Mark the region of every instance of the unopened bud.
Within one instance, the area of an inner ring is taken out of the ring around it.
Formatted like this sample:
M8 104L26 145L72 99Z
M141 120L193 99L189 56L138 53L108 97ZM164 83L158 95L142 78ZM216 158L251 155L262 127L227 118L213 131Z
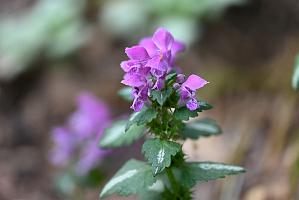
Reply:
M185 75L183 74L178 74L177 77L177 79L176 79L178 83L183 83L185 80Z
M173 86L174 89L176 90L180 88L180 84L178 83L174 83Z

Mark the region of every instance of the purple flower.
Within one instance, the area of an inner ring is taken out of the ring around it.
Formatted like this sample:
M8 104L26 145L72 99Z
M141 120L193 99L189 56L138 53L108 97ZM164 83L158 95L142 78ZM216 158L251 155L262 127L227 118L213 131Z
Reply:
M198 105L196 97L196 90L205 86L208 82L202 78L196 75L190 75L187 79L181 86L179 90L180 96L180 102L186 102L186 105L189 110L196 110L198 107Z
M175 41L173 37L170 32L163 28L159 28L154 34L152 38L145 38L141 40L139 44L144 47L147 51L151 58L150 62L148 64L151 68L152 69L152 73L155 74L155 70L160 70L159 74L164 74L168 71L172 69L174 64L175 58L176 53L183 51L184 51L185 47L181 42Z
M102 133L103 131L110 122L110 114L108 109L106 105L101 101L91 94L87 92L82 92L77 98L77 105L78 107L76 111L71 115L69 119L68 126L71 130L77 137L81 139L85 139L93 137L99 133Z
M179 41L175 41L173 37L170 32L163 28L159 28L154 34L152 38L148 37L141 40L139 44L145 48L150 56L151 58L155 57L166 60L170 61L169 66L173 67L174 62L176 54L185 50L185 45Z
M124 79L120 82L126 85L132 87L132 96L135 98L131 107L136 111L140 111L149 98L150 90L162 90L165 86L165 78L168 72L177 67L174 66L175 56L177 52L183 51L185 47L181 42L175 41L172 35L166 30L160 27L154 34L152 38L145 38L140 41L139 45L128 48L125 49L125 52L130 59L121 63L121 68L125 71Z
M84 176L89 173L89 171L95 168L103 158L107 155L108 151L99 149L97 146L98 144L98 140L94 139L93 141L89 141L85 143L84 148L83 146L80 152L80 158L77 163L75 167L75 172L80 176Z
M75 148L74 142L72 136L66 128L62 127L57 127L53 129L52 134L52 138L55 146L54 147L51 151L50 156L50 160L54 166L65 166L69 164L70 158Z
M146 66L147 63L150 58L145 48L144 48L140 46L134 46L130 48L126 48L125 52L130 59L131 60L121 62L121 67L126 73L123 80L120 82L128 86L135 87L141 87L147 84L147 76L149 76L150 68Z
M52 136L54 145L50 155L50 160L54 166L70 167L74 164L77 175L83 176L88 174L88 172L97 166L101 160L109 151L100 149L97 146L97 142L104 130L110 123L110 115L109 110L104 103L88 92L82 92L77 99L78 108L70 117L67 124L62 127L53 128Z
M134 98L133 103L131 107L132 109L136 111L140 111L145 103L146 101L147 103L148 98L149 88L147 84L142 87L138 88L139 87L135 87L133 90L133 94Z

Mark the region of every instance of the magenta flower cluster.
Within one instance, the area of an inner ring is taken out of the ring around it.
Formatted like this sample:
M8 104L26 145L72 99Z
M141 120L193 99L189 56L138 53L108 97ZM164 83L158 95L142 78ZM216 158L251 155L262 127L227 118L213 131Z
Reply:
M175 64L175 60L177 53L184 51L185 47L181 42L175 40L171 33L163 28L159 28L153 35L152 37L145 38L140 41L138 45L125 49L125 52L129 58L129 60L121 62L121 67L125 73L123 80L120 82L126 85L132 87L132 96L135 98L131 107L136 111L140 111L144 105L149 102L149 98L151 90L163 90L165 86L165 82L166 76L171 72L176 70L177 74L180 70ZM195 95L196 90L209 83L197 75L191 75L185 81L184 75L180 74L177 77L177 82L173 85L180 95L180 99L179 103L182 105L185 104L190 110L194 110L198 108L198 104Z
M50 155L50 160L52 164L58 167L72 167L74 164L74 170L77 175L82 176L86 175L100 163L102 159L109 151L100 149L97 145L98 141L106 127L110 125L111 122L109 109L104 103L88 92L82 92L77 99L77 109L70 117L68 121L65 125L54 128L52 132L53 146Z

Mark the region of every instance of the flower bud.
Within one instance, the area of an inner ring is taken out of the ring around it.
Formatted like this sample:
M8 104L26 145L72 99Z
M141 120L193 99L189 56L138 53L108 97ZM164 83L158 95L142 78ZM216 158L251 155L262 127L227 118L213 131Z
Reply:
M176 90L180 88L180 84L178 83L174 83L173 86L174 89Z
M185 75L183 74L178 74L177 77L177 79L176 79L178 83L183 83L185 79Z

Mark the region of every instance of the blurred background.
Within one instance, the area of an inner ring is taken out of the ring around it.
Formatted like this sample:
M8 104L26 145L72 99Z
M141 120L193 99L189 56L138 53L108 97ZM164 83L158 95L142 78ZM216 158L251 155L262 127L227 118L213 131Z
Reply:
M64 179L58 183L59 170L49 162L49 152L53 145L51 133L53 127L66 122L70 114L76 110L76 98L82 90L89 91L105 102L110 108L112 118L128 115L130 105L115 94L122 87L120 83L123 74L119 66L120 62L125 59L124 48L137 43L140 38L152 34L156 28L162 26L170 30L178 40L184 41L187 45L187 51L179 57L178 64L188 74L199 74L211 83L198 93L199 97L208 101L214 105L214 109L199 115L216 119L223 129L223 135L194 141L188 141L183 145L189 160L208 160L243 165L247 170L247 174L198 185L194 190L194 199L209 200L213 199L226 200L286 200L299 199L299 93L292 90L291 79L295 57L299 50L299 1L295 0L104 0L0 0L0 200L25 200L98 199L99 187L130 157L142 159L140 152L141 140L132 146L119 150L100 163L102 182L96 183L95 187L75 186L72 180ZM136 197L123 198L113 197L109 199L136 199Z

